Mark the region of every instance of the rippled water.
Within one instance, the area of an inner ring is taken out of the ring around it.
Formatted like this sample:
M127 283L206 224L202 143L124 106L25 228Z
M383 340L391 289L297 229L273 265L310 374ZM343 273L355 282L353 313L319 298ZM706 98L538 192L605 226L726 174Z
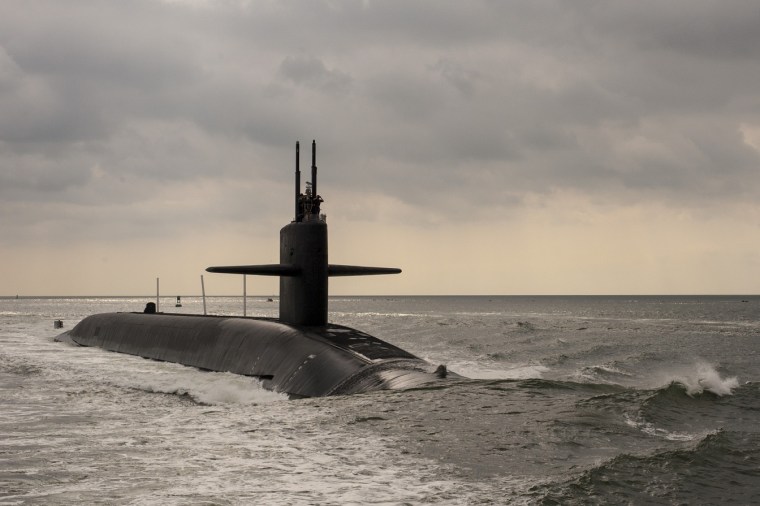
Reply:
M363 297L331 299L331 321L359 328L472 379L450 382L430 388L318 399L292 400L260 388L254 379L229 374L202 372L187 367L53 342L53 319L63 319L66 330L89 313L142 309L145 299L0 299L0 504L420 504L601 504L760 503L760 341L760 297ZM240 315L243 302L238 298L211 298L208 312ZM248 315L275 316L278 304L249 298ZM202 312L200 299L187 297L181 312ZM167 297L161 306L175 310Z

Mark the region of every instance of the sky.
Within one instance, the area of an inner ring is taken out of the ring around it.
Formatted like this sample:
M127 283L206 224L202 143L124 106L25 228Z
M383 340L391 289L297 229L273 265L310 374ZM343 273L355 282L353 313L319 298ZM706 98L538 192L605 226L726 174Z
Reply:
M201 273L209 295L242 293L242 276L203 273L207 266L279 262L279 229L291 221L295 141L302 141L302 167L310 165L308 146L316 138L319 185L330 234L329 262L403 268L401 275L330 279L331 294L760 294L760 3L753 0L497 1L412 0L316 1L11 0L0 2L0 295L138 295L154 293L157 276L166 296L199 294ZM248 294L277 294L276 278L247 277Z

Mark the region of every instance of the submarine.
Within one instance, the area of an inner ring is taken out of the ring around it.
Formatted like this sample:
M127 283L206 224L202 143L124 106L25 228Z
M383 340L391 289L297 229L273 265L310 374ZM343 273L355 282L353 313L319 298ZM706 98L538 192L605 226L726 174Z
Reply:
M400 348L359 330L328 322L328 278L338 276L383 275L401 273L398 268L329 264L328 259L328 241L326 217L321 210L322 198L317 192L316 141L311 144L311 180L301 192L300 145L296 141L294 219L280 230L280 262L276 264L207 267L207 272L244 275L278 276L280 281L279 318L157 313L150 302L144 312L124 312L96 314L86 317L70 330L57 336L56 340L82 346L96 346L108 350L161 361L173 362L209 371L228 372L257 378L264 388L298 398L353 394L379 390L416 388L454 375L443 365L434 365Z

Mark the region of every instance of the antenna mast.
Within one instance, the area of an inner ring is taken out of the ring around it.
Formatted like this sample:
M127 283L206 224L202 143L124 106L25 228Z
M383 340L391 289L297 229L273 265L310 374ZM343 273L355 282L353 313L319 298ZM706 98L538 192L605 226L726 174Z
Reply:
M299 221L299 210L300 184L300 145L298 141L296 143L296 160L295 183L295 222Z
M317 177L316 154L316 142L317 141L313 140L312 147L312 164L311 168L312 172L311 176L312 188L312 195L315 199L318 194L317 191Z

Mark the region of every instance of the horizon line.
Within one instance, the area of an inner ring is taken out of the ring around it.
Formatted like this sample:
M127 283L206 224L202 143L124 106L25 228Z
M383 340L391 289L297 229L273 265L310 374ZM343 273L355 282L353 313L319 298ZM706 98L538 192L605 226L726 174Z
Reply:
M760 293L706 293L606 293L585 294L581 293L533 294L409 294L343 294L329 295L330 298L355 297L457 297L689 297L714 296L729 297L733 296L742 297L758 297ZM12 295L0 295L0 299L9 299L13 300L30 299L80 298L135 298L156 299L156 294L118 295L28 295L16 294ZM181 294L179 295L159 295L160 298L176 299L176 297L203 298L203 294ZM246 298L280 298L275 294L247 294ZM216 297L234 298L235 297L242 298L243 294L218 294L214 295L206 295L207 298Z

